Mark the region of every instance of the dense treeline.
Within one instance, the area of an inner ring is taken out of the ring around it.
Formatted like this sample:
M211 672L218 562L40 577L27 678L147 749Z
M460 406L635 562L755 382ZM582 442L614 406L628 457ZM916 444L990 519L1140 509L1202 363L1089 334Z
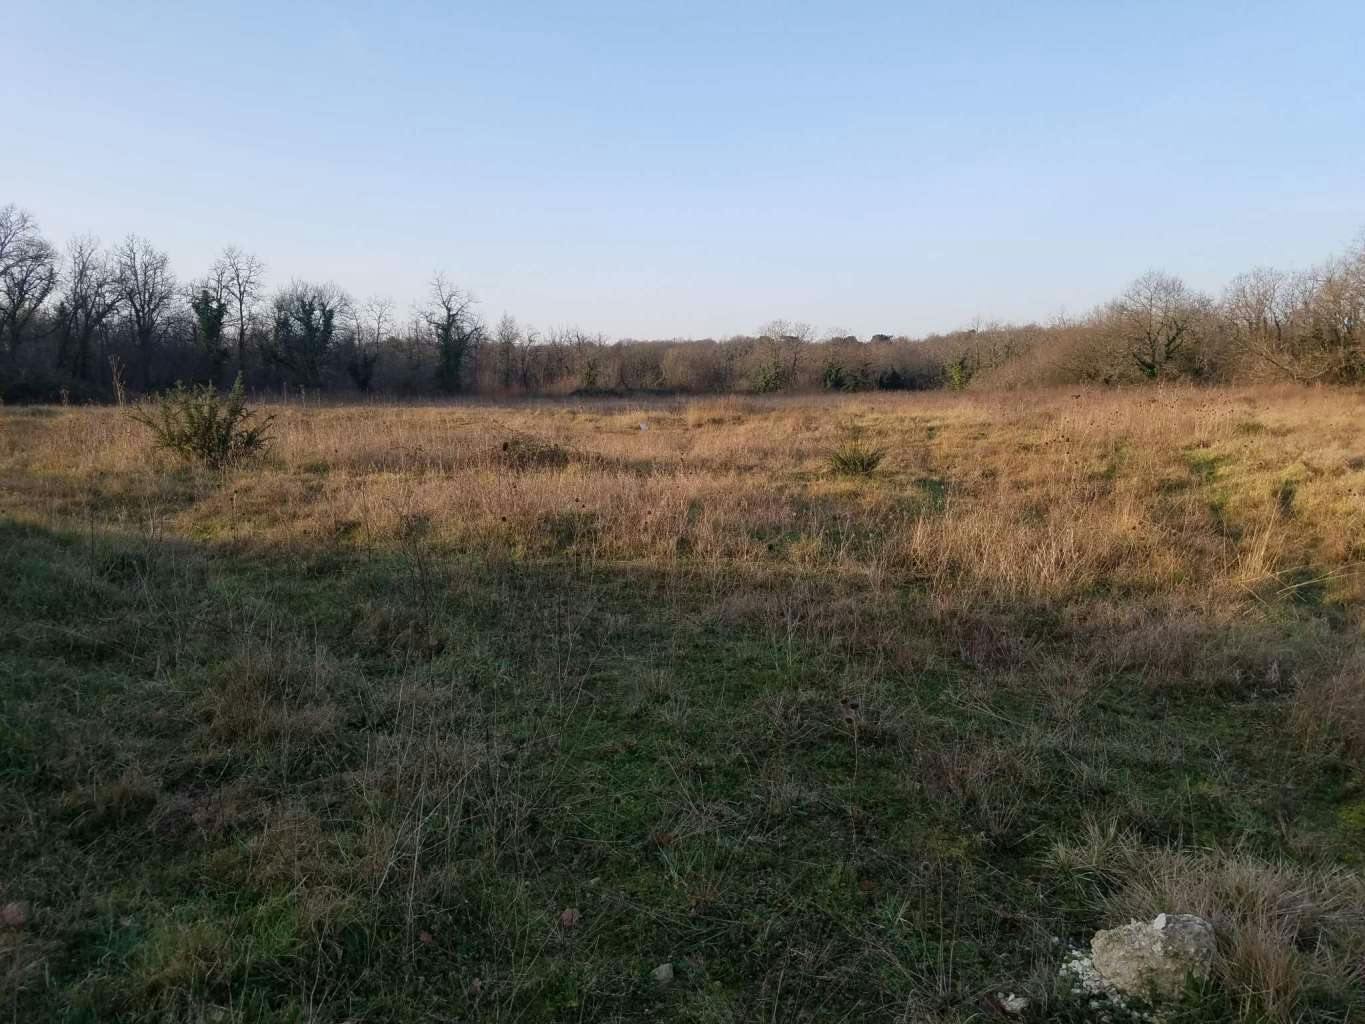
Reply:
M982 324L947 335L818 338L810 326L776 320L754 333L721 340L615 341L577 329L536 331L507 316L485 323L472 297L439 274L430 283L425 300L403 315L388 298L357 300L332 283L295 279L270 289L262 261L230 246L201 277L179 280L166 253L135 235L110 248L84 236L60 249L45 237L32 216L11 204L0 208L0 401L87 401L167 387L177 381L227 383L240 372L251 390L321 391L407 395L670 391L693 392L952 388L1087 383L1111 385L1180 379L1206 383L1268 378L1347 384L1365 382L1365 236L1346 253L1306 272L1255 269L1234 279L1219 297L1204 295L1165 273L1148 272L1117 298L1082 317L1040 325Z

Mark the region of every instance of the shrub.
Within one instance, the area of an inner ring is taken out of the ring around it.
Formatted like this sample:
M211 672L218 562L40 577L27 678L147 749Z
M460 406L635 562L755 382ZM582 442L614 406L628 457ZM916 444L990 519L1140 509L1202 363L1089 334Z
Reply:
M789 384L789 376L784 366L776 360L763 363L756 368L753 379L753 391L758 394L769 394L784 390Z
M267 431L273 418L268 416L258 421L254 412L246 407L243 379L240 372L227 396L220 396L212 384L190 388L178 383L174 390L146 402L129 412L132 418L152 432L157 447L171 452L188 462L194 462L214 468L222 468L266 451L271 439Z
M903 390L907 388L908 384L905 378L898 369L892 367L882 371L877 377L876 386L878 390Z
M846 390L849 386L849 375L841 365L831 362L826 365L822 374L822 386L827 390Z
M837 474L867 476L874 472L886 455L886 449L871 445L858 438L852 438L840 444L829 456L831 469Z
M562 468L568 465L571 460L571 451L550 441L527 435L517 435L503 441L496 455L497 462L516 470L540 468Z
M944 369L944 374L947 386L951 391L964 391L975 372L965 357L960 357L945 364Z

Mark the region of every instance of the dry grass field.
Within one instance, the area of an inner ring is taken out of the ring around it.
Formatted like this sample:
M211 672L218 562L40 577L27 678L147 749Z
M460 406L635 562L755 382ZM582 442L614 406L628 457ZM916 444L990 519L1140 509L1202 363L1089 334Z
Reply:
M1365 1020L1365 395L1332 390L1152 391L434 405L276 406L271 453L225 473L184 468L157 451L119 408L0 408L0 906L0 1013L16 1021L984 1021L1003 1019L996 993L1028 995L1027 1020L1087 1021L1089 1008L1055 980L1061 956L1099 927L1164 910L1204 913L1219 928L1218 974L1174 1020L1327 1021Z

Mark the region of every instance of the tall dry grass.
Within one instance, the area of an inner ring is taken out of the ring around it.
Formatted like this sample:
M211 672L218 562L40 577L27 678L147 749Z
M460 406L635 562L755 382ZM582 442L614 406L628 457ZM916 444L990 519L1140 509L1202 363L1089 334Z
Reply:
M1212 922L1219 940L1216 968L1242 1020L1294 1021L1315 989L1334 993L1358 988L1365 980L1365 884L1359 874L1339 867L1313 867L1263 860L1238 851L1151 849L1125 833L1093 826L1078 844L1059 847L1053 855L1059 867L1105 881L1113 890L1104 900L1110 922L1120 924L1174 911L1197 914Z
M278 441L268 462L222 475L170 472L140 428L114 409L6 410L0 420L0 471L8 481L0 509L23 519L115 522L160 517L175 531L239 543L399 545L420 524L423 543L502 558L563 557L677 567L740 580L794 573L871 589L920 588L950 627L965 616L976 631L983 608L1044 611L1061 637L1105 651L1107 664L1169 678L1223 673L1282 674L1297 655L1282 645L1303 629L1276 630L1301 608L1331 606L1358 631L1365 576L1365 398L1345 391L1173 389L957 396L912 394L791 399L430 405L273 406ZM832 474L828 458L849 430L888 454L871 478ZM819 606L801 616L812 627L832 610Z

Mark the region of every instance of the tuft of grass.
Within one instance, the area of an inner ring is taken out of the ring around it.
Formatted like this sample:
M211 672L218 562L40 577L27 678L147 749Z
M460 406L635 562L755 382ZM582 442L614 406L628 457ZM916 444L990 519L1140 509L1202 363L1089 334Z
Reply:
M1282 1022L1310 1019L1315 1007L1335 1006L1347 1009L1348 1016L1365 1010L1365 879L1343 867L1299 865L1221 849L1186 850L1145 846L1134 833L1091 825L1080 843L1059 845L1052 860L1060 870L1083 876L1110 925L1152 918L1163 912L1195 913L1213 923L1219 947L1215 970L1239 1020Z
M877 469L887 455L887 450L883 447L870 444L860 438L850 438L842 443L829 454L829 464L832 471L840 475L869 476Z
M568 465L572 458L572 453L562 445L531 435L517 435L504 440L497 451L496 458L500 464L516 470L544 468L562 468Z

